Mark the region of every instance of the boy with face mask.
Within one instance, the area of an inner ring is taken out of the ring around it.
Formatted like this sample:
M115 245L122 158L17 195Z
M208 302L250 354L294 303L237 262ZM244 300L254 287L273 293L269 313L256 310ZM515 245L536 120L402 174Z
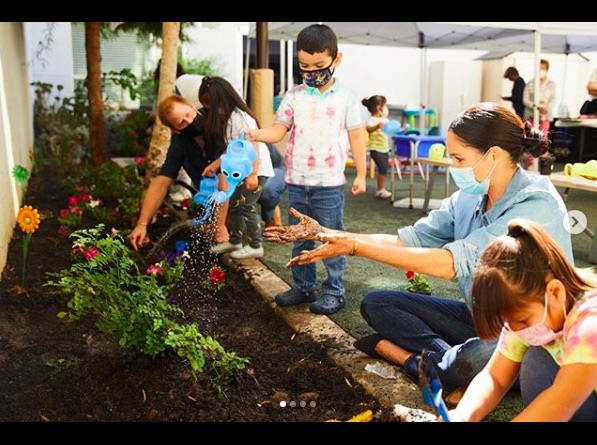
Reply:
M311 217L327 227L343 230L344 186L346 179L344 172L350 144L354 159L357 173L351 192L356 195L366 192L366 158L364 130L358 98L335 80L334 74L342 59L342 54L338 52L336 35L327 25L315 24L303 29L296 38L297 54L303 83L289 90L279 106L272 128L246 131L247 139L269 143L279 142L290 130L290 135L285 156L286 180L290 206ZM316 268L314 264L294 268L292 289L275 296L275 301L280 307L310 302L309 311L320 314L333 314L345 306L345 290L343 280L346 264L346 256L341 256L324 261L328 277L323 283L320 299L316 294ZM295 241L292 253L293 257L303 250L313 250L316 246L314 241ZM291 214L288 222L295 225L298 220Z

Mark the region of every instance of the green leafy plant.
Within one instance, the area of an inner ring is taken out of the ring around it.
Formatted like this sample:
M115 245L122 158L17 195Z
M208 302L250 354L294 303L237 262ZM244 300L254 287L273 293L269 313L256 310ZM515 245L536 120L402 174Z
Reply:
M148 151L151 138L151 128L155 120L155 113L141 109L112 113L107 113L105 119L108 142L109 154L114 157L130 157L145 156Z
M86 212L91 214L91 216L97 220L105 220L107 217L107 209L103 207L101 199L94 199L90 193L85 191L69 196L68 201L68 208L61 209L58 220L61 225L58 230L60 234L68 234L81 227L83 222L83 214ZM87 188L79 187L79 189L87 190Z
M220 76L219 70L216 66L215 59L210 57L198 60L194 59L182 60L181 64L187 74L197 74L205 76Z
M409 283L408 291L413 292L423 293L430 294L432 290L432 287L426 276L412 271L406 271L406 277Z
M176 281L181 278L186 256L182 254L173 261L162 261L142 271L131 255L131 250L118 232L104 234L104 226L101 224L93 228L76 231L72 234L74 262L69 269L49 274L50 278L44 285L58 288L60 292L72 296L67 305L69 311L61 312L57 316L74 321L88 315L96 318L98 328L116 340L122 348L156 357L170 350L188 361L195 379L208 366L219 382L230 379L246 366L248 360L225 350L214 338L202 335L196 323L182 324L177 321L184 315L181 309L175 305L170 294Z
M35 155L36 167L45 167L56 173L56 177L64 177L74 172L90 158L89 139L89 128L87 118L87 103L84 90L76 88L74 97L64 99L61 95L63 88L60 84L56 86L57 95L53 96L54 85L47 83L35 82L30 85L35 87L34 117Z
M133 221L136 217L139 210L140 203L144 190L143 186L139 179L136 165L130 165L124 168L119 166L114 162L106 162L98 167L83 169L81 174L77 179L79 185L83 184L87 186L94 197L100 198L106 207L110 208Z
M138 83L136 75L128 68L117 71L112 70L107 72L103 72L101 78L102 84L102 88L105 92L107 86L111 84L119 87L123 90L127 91L131 99L134 100L138 97Z

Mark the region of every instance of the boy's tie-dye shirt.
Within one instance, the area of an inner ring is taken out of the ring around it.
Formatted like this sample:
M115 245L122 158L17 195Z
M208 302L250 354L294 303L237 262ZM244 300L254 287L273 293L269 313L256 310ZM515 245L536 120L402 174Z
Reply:
M580 296L568 314L564 324L562 336L543 347L549 352L560 367L564 365L581 363L586 364L597 364L597 289ZM497 347L501 354L513 361L520 363L529 346L518 335L503 327Z
M288 91L284 97L277 112L274 123L283 125L289 129L289 137L285 155L286 174L285 179L288 184L312 186L337 186L345 184L346 180L344 172L349 151L348 131L364 127L361 115L360 104L353 93L341 86L336 79L334 85L321 94L318 89L301 84Z

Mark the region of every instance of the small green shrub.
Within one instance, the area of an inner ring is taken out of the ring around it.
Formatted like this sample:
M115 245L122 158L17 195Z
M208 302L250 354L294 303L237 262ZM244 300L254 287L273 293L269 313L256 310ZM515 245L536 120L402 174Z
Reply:
M219 382L229 380L245 367L249 360L226 350L214 339L201 333L196 323L181 324L177 321L183 314L182 310L172 302L170 292L182 276L186 255L182 253L175 257L170 256L142 271L131 255L131 251L119 233L104 234L104 226L101 224L91 229L83 229L72 233L74 262L70 268L49 275L51 279L43 285L59 288L59 292L72 296L67 305L68 311L59 313L58 317L76 321L87 315L95 317L99 329L113 338L122 348L152 356L160 355L169 350L188 360L193 375L196 379L198 374L205 371L207 365Z
M89 131L87 119L87 103L85 91L80 89L75 89L75 96L70 98L61 98L60 93L64 88L57 84L58 96L51 97L54 85L47 83L35 82L30 85L35 86L34 119L34 146L35 154L34 159L36 168L47 168L59 177L63 177L78 169L80 165L87 163L90 157L89 140Z

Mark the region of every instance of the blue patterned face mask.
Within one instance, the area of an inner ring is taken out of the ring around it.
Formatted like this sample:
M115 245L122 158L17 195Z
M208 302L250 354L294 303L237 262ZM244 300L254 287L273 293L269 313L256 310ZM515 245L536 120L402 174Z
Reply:
M307 86L316 88L321 87L327 84L333 76L333 71L330 69L334 62L333 62L326 68L321 69L317 70L307 71L301 69L300 72L304 82Z
M477 163L472 167L467 167L459 168L451 167L449 168L451 176L458 187L463 191L467 193L481 195L487 194L489 187L490 177L498 163L495 164L485 179L480 182L476 180L474 170L489 152L488 150Z

